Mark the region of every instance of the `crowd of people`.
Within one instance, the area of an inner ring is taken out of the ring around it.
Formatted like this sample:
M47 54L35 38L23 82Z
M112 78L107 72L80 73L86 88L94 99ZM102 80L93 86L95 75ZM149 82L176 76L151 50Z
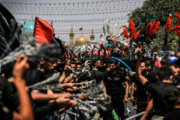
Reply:
M145 111L143 115L135 118L139 120L179 120L180 108L180 93L179 89L180 83L180 57L177 52L176 61L171 61L167 58L163 58L161 61L157 58L151 59L142 56L143 52L143 48L136 48L136 60L128 60L133 67L132 71L128 70L121 62L111 58L113 55L113 50L110 56L99 57L91 59L82 59L74 55L68 58L65 54L64 46L58 44L60 51L59 55L50 55L54 48L42 50L43 54L40 58L36 58L36 56L23 54L25 52L20 52L13 63L5 63L6 61L1 64L0 79L0 119L5 120L72 120L77 119L81 120L90 119L98 120L96 119L111 120L116 119L112 112L114 110L119 119L123 120L127 117L125 114L125 108L124 103L131 101L135 108L136 107L138 113ZM6 36L1 36L0 40L6 39ZM116 57L118 57L118 53L115 53ZM57 43L51 43L57 46ZM34 59L39 59L34 62L33 61ZM1 25L1 29L5 26ZM11 56L12 54L7 55L5 56ZM3 58L2 58L2 60L8 60Z
M86 81L92 79L96 80L96 84L102 84L103 86L104 96L106 99L111 98L111 104L109 104L107 111L99 112L102 118L110 120L113 119L111 111L114 109L121 120L126 119L124 114L125 110L124 106L124 102L133 101L131 102L137 101L137 113L145 111L144 116L137 118L142 120L151 119L163 118L166 120L178 120L180 111L180 96L178 86L180 84L179 77L180 67L179 62L179 58L176 62L171 63L167 61L163 63L161 67L154 66L152 61L142 59L140 54L136 63L137 67L135 72L128 72L122 64L116 60L106 58L105 62L103 59L95 59L91 61L87 61L89 66L91 75L89 79L84 78L81 82ZM19 56L17 59L12 71L8 73L2 70L0 79L1 83L1 118L6 119L30 119L28 120L37 119L37 120L44 119L49 119L52 114L56 111L60 110L59 113L60 114L67 110L71 108L73 112L73 107L78 106L78 102L71 97L78 91L78 87L72 83L79 83L78 76L74 77L74 73L71 71L73 70L77 72L82 72L82 68L85 64L77 58L70 59L62 65L61 65L63 61L61 61L57 57L56 62L52 63L44 60L41 60L39 64L30 68L28 61L28 57L23 57ZM55 71L59 71L61 74L59 77L57 84L64 89L62 93L53 92L53 89L41 90L35 88L31 89L27 89L27 86L32 85L41 81L45 80L52 75ZM82 94L77 96L79 100L86 101L87 97ZM129 87L131 87L131 91L129 94ZM70 114L71 119L73 118Z

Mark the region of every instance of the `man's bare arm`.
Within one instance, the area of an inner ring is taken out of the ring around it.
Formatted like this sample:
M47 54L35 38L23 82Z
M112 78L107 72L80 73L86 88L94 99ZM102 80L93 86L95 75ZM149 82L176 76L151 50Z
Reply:
M105 98L109 97L108 96L105 84L103 80L101 82L103 85L103 87Z
M67 97L71 96L71 94L69 93L58 93L48 94L42 93L36 90L33 90L31 93L32 99L36 101L47 101L57 99L57 98L66 96Z
M148 116L153 107L153 99L151 99L146 108L145 112L141 118L140 120L146 120L146 119Z
M134 101L134 96L135 84L136 83L132 82L131 87L131 101Z
M145 78L142 74L142 72L140 68L140 64L142 57L140 52L138 55L138 58L136 66L136 76L138 80L139 80L142 85L143 85L147 82L148 82L147 78Z
M21 60L21 56L18 56L18 57L14 66L13 72L14 78L14 84L16 87L19 98L20 105L20 109L19 112L13 112L13 120L34 120L34 117L30 101L26 88L25 82L23 78L23 75L24 77L26 73L29 68L29 64L27 62L28 58L26 57L22 59L24 60Z
M125 87L126 85L125 90L124 101L126 101L127 103L128 99L129 87L129 85L127 81L125 83L124 81Z

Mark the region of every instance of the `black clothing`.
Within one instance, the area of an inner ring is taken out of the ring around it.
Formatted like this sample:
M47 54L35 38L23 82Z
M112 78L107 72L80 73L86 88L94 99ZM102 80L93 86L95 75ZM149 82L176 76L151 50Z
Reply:
M70 71L66 71L66 77L67 77L73 72Z
M0 39L1 43L0 48L0 57L1 59L7 55L18 47L20 46L20 33L21 33L19 29L18 24L16 21L14 17L7 8L5 8L0 2L0 15L1 13L0 22Z
M36 109L33 109L34 111L35 120L49 120L49 115L52 115L55 110L56 112L59 108L59 106L57 102L52 102L54 103L50 103L48 104L47 102L47 105L39 107L32 107Z
M1 104L3 103L0 103L0 116L1 120L12 120L13 119L13 115L12 111L7 108L6 107Z
M97 84L99 84L104 78L104 77L103 73L97 70L91 70L91 79L95 79Z
M107 106L107 110L105 111L104 111L100 109L100 111L99 112L103 119L104 120L113 120L114 119L112 113L113 107L112 103Z
M180 86L180 74L176 77L175 86Z
M147 105L148 97L148 92L142 84L137 80L136 76L135 74L132 78L132 82L133 82L137 85L137 89L136 93L137 97L137 107L138 105L137 113L144 111L145 111ZM148 71L144 71L142 74L150 81L153 83L157 82L156 81L155 76L156 75L155 71L150 71L152 72Z
M111 97L119 99L119 98L123 98L124 96L124 89L122 85L122 83L126 81L124 74L123 74L120 72L119 72L114 75L110 72L106 72L108 73L105 73L104 77L104 81L106 88L108 96L109 95L111 95Z
M12 91L14 90L10 83L4 78L0 76L0 88L2 92L0 92L1 93L0 106L0 118L3 120L11 120L13 116L11 111L15 111L19 105L19 99L17 94L16 91ZM43 103L36 103L32 100L30 92L32 91L29 91L29 97L31 101L32 109L33 107L34 116L36 120L49 120L49 115L50 115L55 111L59 109L59 106L57 102L49 103L41 104ZM8 110L9 108L9 111L4 111L4 109L6 106Z
M1 95L3 104L9 109L14 110L12 111L16 110L19 105L19 101L18 94L17 95L15 88L14 90L13 84L9 83L8 80L7 81L4 77L0 76L0 84L2 85L0 85L2 92L2 94Z
M147 103L148 95L146 89L145 89L143 85L142 87L142 84L136 79L135 74L132 79L131 78L132 82L133 82L137 85L137 89L136 93L137 99L137 107L138 105L137 113L144 111L147 105Z
M112 100L112 105L119 118L121 118L121 120L124 120L125 119L124 112L124 106L123 99L115 99L117 98L113 99L112 97L111 102Z
M32 90L30 88L29 93L29 94L32 106L34 113L35 120L49 120L49 115L53 114L53 112L59 109L59 106L57 102L50 103L44 102L37 102L36 104L36 102L32 100L31 93ZM31 70L28 74L26 78L27 85L31 85L44 80L51 76L54 73L47 73L47 74L36 69L35 70ZM47 91L42 91L45 92Z
M106 74L105 72L104 81L106 87L107 93L107 94L111 96L112 100L112 106L115 110L119 117L121 117L121 120L124 120L125 119L124 114L124 106L123 102L124 94L124 89L122 83L126 81L125 76L122 72L117 72L117 73L113 75L111 72L107 72Z
M175 109L171 111L164 115L164 120L179 120L180 118L180 107L179 109Z
M173 84L160 82L158 83L153 83L147 82L145 85L146 88L152 95L153 100L154 98L153 102L154 110L155 110L155 114L159 115L163 115L168 112L166 97L167 93L168 93L173 90L177 90L177 86L176 88Z
M56 101L51 103L44 102L46 103L41 102L37 102L37 103L33 100L31 95L31 91L29 91L28 94L29 94L29 98L31 102L32 107L34 114L34 116L35 120L49 120L49 115L53 114L53 112L59 109L59 106L57 102Z
M0 118L3 120L11 120L13 119L13 115L12 111L15 111L17 108L19 104L18 96L15 92L14 90L13 92L13 88L9 82L8 84L8 81L4 78L1 76L0 77Z
M32 85L36 83L40 82L46 79L52 75L54 73L45 73L40 71L36 69L34 69L30 70L27 74L26 77L25 81L26 79L26 84L27 86Z

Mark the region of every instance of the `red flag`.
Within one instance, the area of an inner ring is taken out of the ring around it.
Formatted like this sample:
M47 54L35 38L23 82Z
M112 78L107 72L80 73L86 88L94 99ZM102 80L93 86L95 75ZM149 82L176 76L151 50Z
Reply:
M41 19L37 17L35 19L34 33L33 36L36 40L37 38L37 46L40 46L44 43L48 44L47 45L51 44L51 42L53 35L54 32L52 26L47 22L42 19Z
M146 31L147 35L152 35L152 30L154 26L155 22L149 22L146 27Z
M180 29L180 26L177 26L176 24L176 26L172 28L169 32L170 33L178 29Z
M124 36L125 37L128 39L129 37L126 29L125 26L122 27Z
M152 32L154 25L156 22L151 22L149 30L149 35L153 35Z
M151 31L151 35L154 35L157 31L158 28L160 24L160 22L158 21L155 26L153 30ZM153 25L154 25L154 24L153 23Z
M134 35L133 39L136 40L139 35L141 31L139 31L141 30L137 31Z
M146 34L149 35L149 29L152 23L153 22L151 22L147 24L146 27Z
M133 38L135 32L135 28L134 21L130 19L129 22L130 33L130 37Z
M114 50L112 49L114 48L111 47L107 48L107 50Z
M66 52L64 52L65 60L66 62L68 59L68 57Z
M179 16L178 12L174 13L176 14L178 20L178 24L180 24L180 14Z
M100 44L100 48L103 49L105 48L103 44Z
M160 24L159 20L157 23L155 22L151 22L147 24L146 29L146 34L149 35L154 35L156 32ZM156 23L156 25L154 24ZM155 25L155 27L153 26ZM154 30L153 28L154 27Z
M165 26L165 31L168 32L171 26L172 20L170 16L169 16Z

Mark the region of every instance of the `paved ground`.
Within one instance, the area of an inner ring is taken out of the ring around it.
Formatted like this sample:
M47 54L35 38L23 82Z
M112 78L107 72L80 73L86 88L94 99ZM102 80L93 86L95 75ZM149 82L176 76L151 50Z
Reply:
M133 109L133 106L131 101L129 101L123 105L125 105L125 107L127 118L131 116L136 114L136 110ZM134 120L135 120L135 119L134 118Z

